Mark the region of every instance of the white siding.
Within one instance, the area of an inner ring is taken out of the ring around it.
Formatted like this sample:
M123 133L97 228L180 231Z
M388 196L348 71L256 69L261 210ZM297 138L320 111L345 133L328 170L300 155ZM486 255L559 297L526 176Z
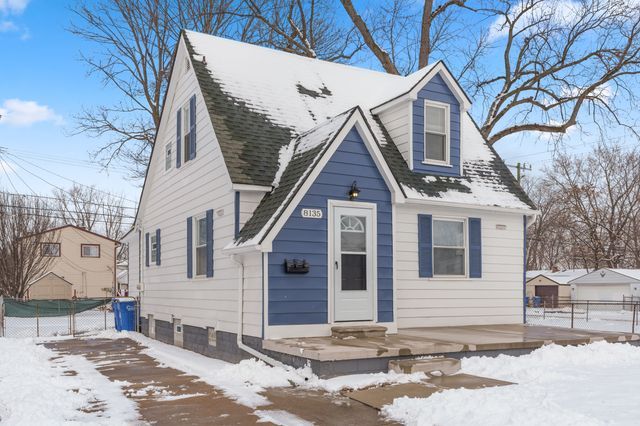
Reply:
M398 105L391 108L380 113L379 117L397 147L410 168L412 167L411 133L411 121L413 112L412 107L412 102L403 102Z
M136 298L139 294L139 290L140 280L139 281L140 273L141 259L139 250L143 248L139 243L139 235L137 229L133 229L123 240L122 242L128 245L128 277L129 295Z
M396 209L396 241L395 256L397 300L397 322L399 328L414 327L522 323L523 318L523 217L519 214L506 214L488 211L409 205L398 205ZM467 218L472 217L482 218L482 279L458 278L420 278L418 268L418 214L431 214L435 217L439 216ZM496 225L506 225L504 230L497 229Z
M161 229L161 266L143 267L143 277L142 316L152 314L156 320L172 321L172 317L181 320L182 324L204 327L210 326L222 331L235 333L237 329L238 285L239 269L230 257L223 253L223 248L233 239L235 214L235 195L211 122L193 71L183 73L185 50L182 41L176 57L176 67L167 98L167 102L157 138L157 144L150 165L139 216L139 220L143 233L154 233L157 228ZM203 214L209 209L214 209L214 278L187 278L186 245L186 221L188 217ZM180 169L175 168L176 113L195 93L197 100L197 159L182 164ZM246 290L245 334L261 336L261 301L255 301L258 296L251 290ZM173 165L170 171L165 171L164 147L168 143L173 143ZM255 276L254 268L251 264L244 272Z
M629 297L633 295L631 284L578 284L573 286L575 290L573 295L575 300L609 301L615 301L622 302L624 297Z
M240 230L244 225L250 218L264 196L266 192L258 191L240 191Z

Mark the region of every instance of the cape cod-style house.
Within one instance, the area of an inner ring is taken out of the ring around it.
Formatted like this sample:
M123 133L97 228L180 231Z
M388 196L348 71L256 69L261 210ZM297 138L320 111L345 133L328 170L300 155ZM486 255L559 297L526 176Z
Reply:
M486 143L469 114L470 101L442 61L404 77L304 57L184 30L176 49L163 110L133 231L129 235L129 286L140 289L142 330L152 337L220 358L233 359L243 350L260 351L265 341L290 337L330 336L334 326L384 326L390 335L402 328L478 324L517 324L523 322L525 228L535 217L535 208L494 150Z

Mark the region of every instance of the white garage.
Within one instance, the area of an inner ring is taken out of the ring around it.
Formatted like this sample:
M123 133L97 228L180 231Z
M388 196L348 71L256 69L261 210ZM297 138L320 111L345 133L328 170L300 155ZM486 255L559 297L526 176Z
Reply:
M611 301L616 301L621 302L633 296L640 297L640 269L616 269L605 268L599 269L570 281L572 300Z

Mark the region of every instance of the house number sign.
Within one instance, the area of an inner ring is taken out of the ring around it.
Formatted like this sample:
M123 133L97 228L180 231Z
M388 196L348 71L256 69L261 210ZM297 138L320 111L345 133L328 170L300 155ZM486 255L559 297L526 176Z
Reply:
M301 212L303 218L308 218L319 219L323 217L323 213L321 209L315 209L304 208Z

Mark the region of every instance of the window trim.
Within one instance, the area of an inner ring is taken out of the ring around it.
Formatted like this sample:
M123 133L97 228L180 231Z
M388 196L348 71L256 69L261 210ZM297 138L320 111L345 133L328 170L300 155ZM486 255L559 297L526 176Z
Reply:
M149 233L149 266L156 265L157 263L157 235L154 231L154 233Z
M432 261L433 278L444 279L463 279L468 278L469 270L468 264L469 258L468 224L467 218L436 216L432 216ZM463 267L464 273L460 275L446 274L436 274L435 252L436 248L450 248L457 249L462 248L464 251L464 256ZM436 246L434 240L435 228L435 224L437 221L446 222L444 221L462 223L463 237L463 247L455 246Z
M181 108L182 122L181 124L182 128L182 134L180 143L182 144L181 154L182 156L182 166L186 165L191 160L190 155L191 146L190 139L191 122L190 109L190 99L188 99Z
M101 256L101 248L100 244L81 244L81 257L84 258L100 258ZM86 256L84 253L84 247L86 246L96 246L98 249L98 255L96 256Z
M451 120L450 113L450 105L447 103L429 100L424 100L423 119L423 164L446 166L451 167L451 133L450 124ZM445 160L436 160L427 158L427 133L441 135L445 137ZM444 109L445 113L445 133L433 132L427 132L427 108L429 107Z
M61 257L61 243L55 242L41 242L40 245L40 253L42 257L51 257L55 258L57 257ZM56 255L46 255L44 252L44 246L46 245L54 245L58 247L58 254Z
M204 219L206 229L206 216L207 218L206 212L193 216L192 225L192 261L193 279L207 279L207 271L206 258L205 256L204 274L198 274L197 264L198 254L197 248L204 247L206 252L207 246L206 236L204 245L198 245L199 232L198 225L199 221Z
M173 167L175 162L174 157L173 142L169 142L165 144L164 156L165 166L164 171L166 172L170 171ZM167 151L170 150L170 158L167 158ZM169 160L168 164L167 160Z

